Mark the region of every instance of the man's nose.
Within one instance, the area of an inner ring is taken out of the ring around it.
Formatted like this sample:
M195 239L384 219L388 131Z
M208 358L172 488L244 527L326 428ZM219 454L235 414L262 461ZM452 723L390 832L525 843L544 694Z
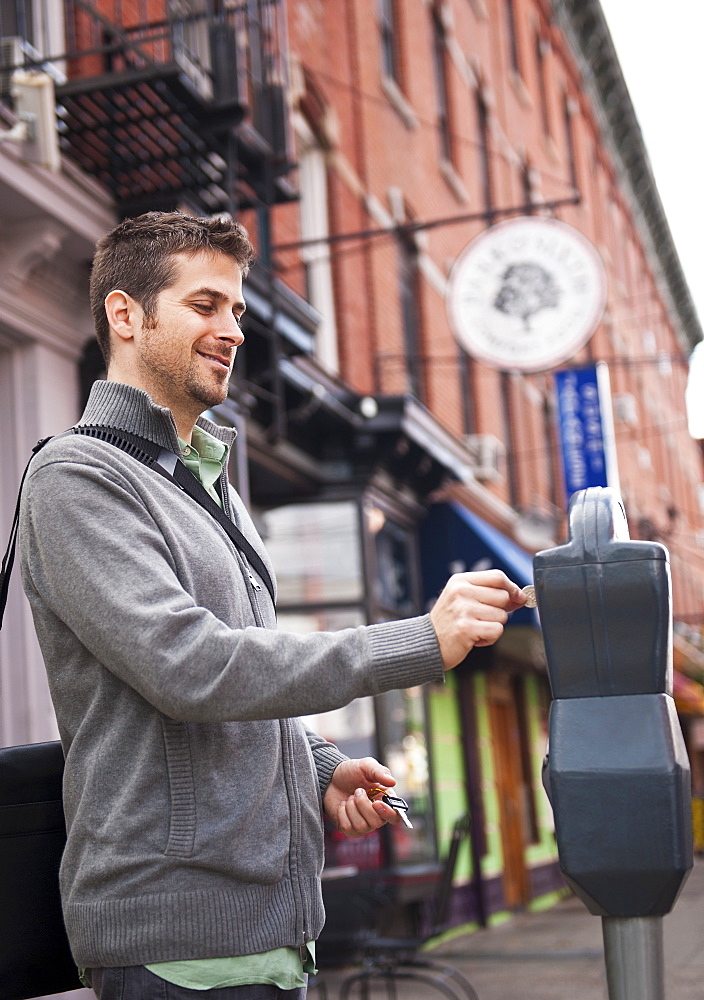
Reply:
M217 330L216 335L220 340L230 342L236 347L240 346L244 340L244 335L239 322L233 313L226 317L224 317Z

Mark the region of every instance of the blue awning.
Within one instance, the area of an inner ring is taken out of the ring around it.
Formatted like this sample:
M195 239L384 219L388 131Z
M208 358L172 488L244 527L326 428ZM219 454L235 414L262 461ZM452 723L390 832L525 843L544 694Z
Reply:
M532 555L477 515L455 501L433 505L420 526L421 562L425 602L435 598L453 572L498 568L519 585L524 586L533 582L533 570ZM521 609L510 615L509 624L538 624L538 615L534 609Z

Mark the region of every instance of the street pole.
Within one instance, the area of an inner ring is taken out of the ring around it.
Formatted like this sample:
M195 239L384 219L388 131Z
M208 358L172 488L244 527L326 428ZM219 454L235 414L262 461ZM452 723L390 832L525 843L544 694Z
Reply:
M664 1000L663 918L659 916L651 917L607 917L602 917L602 924L609 1000Z

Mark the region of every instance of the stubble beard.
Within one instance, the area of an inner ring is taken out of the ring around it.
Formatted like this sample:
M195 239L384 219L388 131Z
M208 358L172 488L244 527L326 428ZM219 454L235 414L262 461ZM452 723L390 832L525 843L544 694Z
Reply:
M191 409L199 414L205 410L220 404L227 398L229 386L229 373L223 370L222 377L214 370L208 376L198 368L202 364L208 364L192 351L189 364L173 365L164 364L162 360L166 353L160 347L169 342L168 332L160 329L157 323L147 325L145 321L145 328L150 332L144 343L145 348L139 360L139 366L143 375L156 391L153 395L169 400L168 405L173 409L174 403L185 404L192 403Z

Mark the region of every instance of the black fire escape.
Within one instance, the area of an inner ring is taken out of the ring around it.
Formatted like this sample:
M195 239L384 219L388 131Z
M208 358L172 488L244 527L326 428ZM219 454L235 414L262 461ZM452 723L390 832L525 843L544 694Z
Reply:
M119 212L124 215L184 205L207 214L226 211L236 214L244 208L263 209L294 196L286 176L292 168L285 101L285 36L281 0L242 0L235 4L220 4L205 0L164 0L162 19L128 25L114 19L121 5L97 0L65 0L66 48L63 58L67 80L56 88L62 151L111 191ZM104 14L111 8L113 19Z

